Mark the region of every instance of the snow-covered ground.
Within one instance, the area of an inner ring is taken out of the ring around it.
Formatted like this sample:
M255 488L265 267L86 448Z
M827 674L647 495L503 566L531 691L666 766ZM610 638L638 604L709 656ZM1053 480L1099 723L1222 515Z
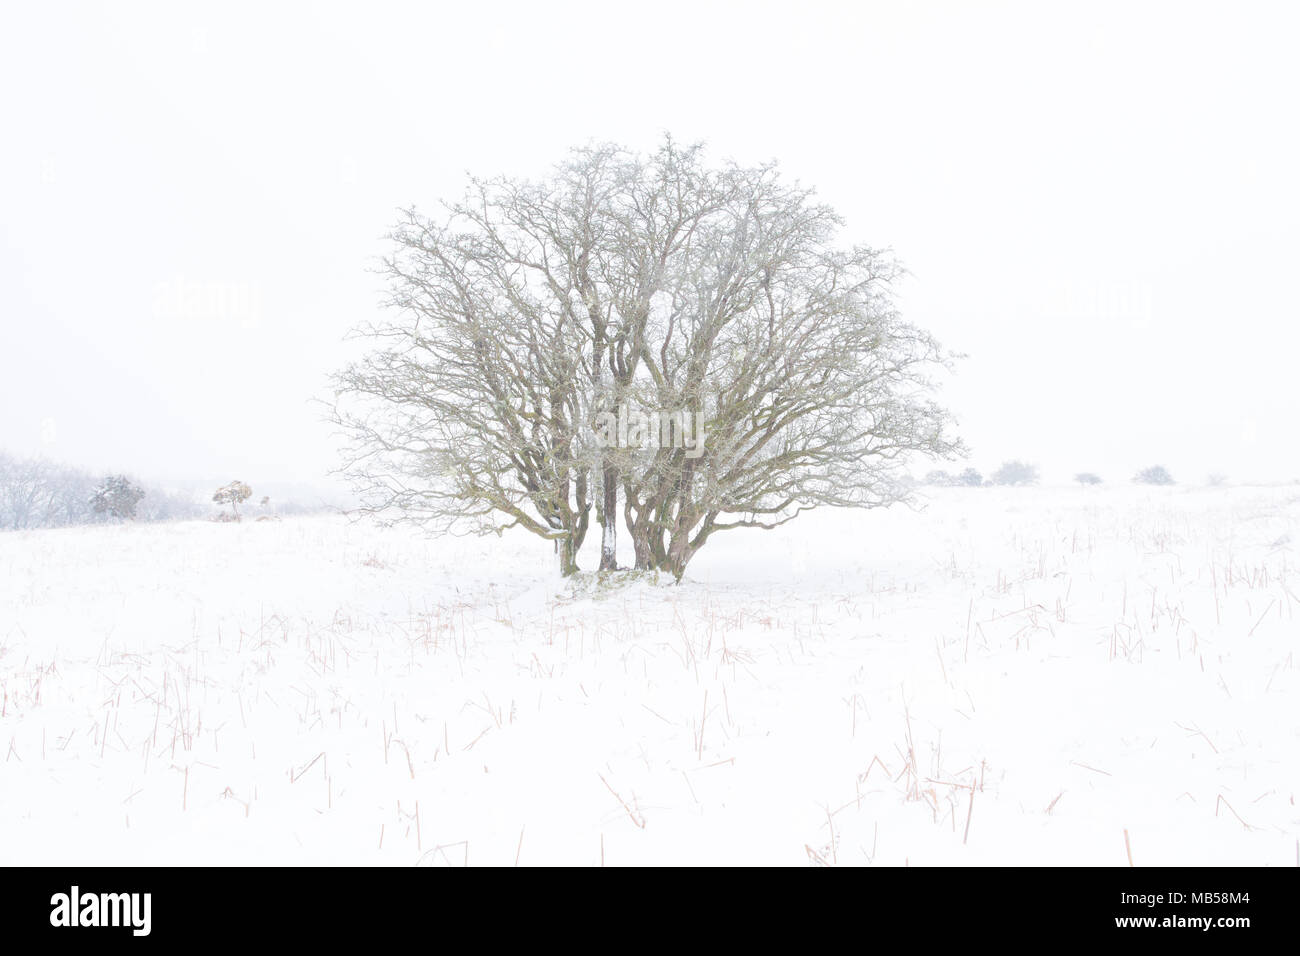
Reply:
M699 555L681 586L642 580L561 582L546 544L530 537L434 539L331 517L231 525L188 523L0 533L0 864L806 864L1128 864L1296 865L1300 859L1300 671L1296 671L1300 487L957 489L933 492L925 509L813 514L776 531L721 534Z

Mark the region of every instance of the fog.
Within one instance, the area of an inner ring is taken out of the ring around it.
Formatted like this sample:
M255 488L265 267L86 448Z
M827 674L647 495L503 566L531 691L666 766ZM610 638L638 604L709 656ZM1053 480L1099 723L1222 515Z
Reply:
M321 483L338 456L316 399L349 353L347 330L376 316L383 282L371 270L399 207L458 195L466 172L540 175L571 146L601 139L649 150L666 131L681 141L706 140L714 159L775 160L847 217L845 239L892 247L912 273L899 292L903 314L966 356L943 389L978 468L1024 457L1058 482L1083 469L1125 480L1140 466L1161 463L1189 483L1220 471L1239 481L1300 478L1292 418L1300 297L1292 274L1300 252L1300 130L1295 122L1297 14L1285 5L1091 4L1069 13L1039 4L610 4L221 6L204 12L167 5L9 6L0 29L0 449L92 468L122 468L153 478Z

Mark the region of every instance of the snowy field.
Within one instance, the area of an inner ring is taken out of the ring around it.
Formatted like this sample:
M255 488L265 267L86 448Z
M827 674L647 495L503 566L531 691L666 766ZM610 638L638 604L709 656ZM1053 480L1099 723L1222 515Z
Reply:
M528 536L445 540L328 517L241 524L134 525L0 534L0 864L392 864L396 865L871 864L1298 865L1300 853L1300 673L1296 666L1300 486L1197 489L1095 488L956 489L933 492L925 509L813 514L774 532L723 533L699 555L681 586L644 580L562 582L546 544Z

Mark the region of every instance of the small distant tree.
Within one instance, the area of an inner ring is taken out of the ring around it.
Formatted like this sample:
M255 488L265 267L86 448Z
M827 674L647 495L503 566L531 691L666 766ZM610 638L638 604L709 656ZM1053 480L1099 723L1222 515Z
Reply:
M1138 472L1133 479L1135 483L1154 485L1171 485L1175 483L1173 478L1164 466L1156 465L1144 469Z
M1211 473L1207 480L1209 485L1216 487L1223 486L1227 481L1227 476L1221 473Z
M991 477L992 484L1016 486L1035 484L1039 479L1038 469L1034 465L1018 460L1012 460L1003 463Z
M125 475L107 476L90 497L90 505L93 512L98 515L108 515L123 520L135 520L137 504L145 497L145 491L137 486Z
M925 485L946 487L954 484L954 477L944 470L933 470L928 472L924 480Z
M967 468L953 480L956 485L967 487L979 487L983 485L984 479L982 475L977 469L971 468Z
M237 480L217 489L212 500L218 504L229 504L232 513L223 516L222 520L240 521L238 505L248 500L252 495L252 490L247 484Z
M1082 485L1096 485L1102 483L1102 479L1094 473L1088 472L1076 474L1075 480Z

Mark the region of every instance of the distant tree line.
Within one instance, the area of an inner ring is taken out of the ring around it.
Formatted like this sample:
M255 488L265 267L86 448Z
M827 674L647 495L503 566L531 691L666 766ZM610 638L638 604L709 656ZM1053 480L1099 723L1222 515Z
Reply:
M285 516L315 513L332 508L324 501L278 501L273 508L270 496L254 497L251 487L240 480L223 486L210 496L212 505L195 491L173 491L142 482L126 474L97 475L87 470L63 465L41 458L22 458L0 451L0 530L38 529L135 521L144 522L204 519L220 521L240 521L246 511L260 522ZM215 514L212 503L219 507Z
M1037 466L1018 460L1004 462L987 480L977 469L968 468L958 474L954 475L942 470L931 471L926 476L923 483L928 485L946 487L975 487L999 485L1009 486L1037 484L1039 477Z
M11 530L72 526L128 520L157 521L204 517L208 510L200 503L186 496L142 484L126 475L96 476L88 471L55 463L41 458L21 458L0 452L0 529Z
M1020 460L1012 460L1003 463L987 480L977 469L968 468L956 475L939 469L927 473L921 483L932 486L943 487L1021 486L1037 484L1039 480L1039 473L1036 466ZM1132 481L1138 484L1166 486L1177 482L1163 465L1154 465L1142 469L1133 476ZM1094 472L1079 472L1073 479L1082 486L1100 485L1104 480ZM1227 480L1222 474L1212 474L1208 480L1209 485L1220 486Z

